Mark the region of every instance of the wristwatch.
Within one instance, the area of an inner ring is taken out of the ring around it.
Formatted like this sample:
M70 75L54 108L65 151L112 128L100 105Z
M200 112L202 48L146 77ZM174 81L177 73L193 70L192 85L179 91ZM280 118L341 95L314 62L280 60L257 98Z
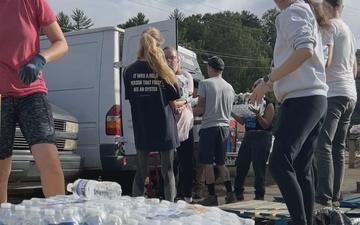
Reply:
M270 86L274 84L273 83L270 78L269 75L267 75L263 77L263 81L268 85Z

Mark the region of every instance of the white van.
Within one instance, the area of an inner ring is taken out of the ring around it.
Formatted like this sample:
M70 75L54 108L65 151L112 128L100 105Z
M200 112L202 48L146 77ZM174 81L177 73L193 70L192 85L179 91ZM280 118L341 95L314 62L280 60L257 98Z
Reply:
M123 170L136 170L136 156L131 115L129 102L124 100L124 90L121 75L122 68L135 61L140 36L145 28L151 26L158 28L162 33L166 42L163 46L177 46L177 24L174 19L161 22L134 27L125 30L114 27L105 27L65 33L69 48L69 52L59 60L44 67L45 81L49 89L49 98L52 103L68 111L78 119L79 126L78 143L76 153L84 158L84 172L98 171L116 174ZM203 78L196 58L196 54L184 48L179 48L181 60L184 68L196 75L199 79ZM41 48L47 48L50 43L45 37L41 41Z

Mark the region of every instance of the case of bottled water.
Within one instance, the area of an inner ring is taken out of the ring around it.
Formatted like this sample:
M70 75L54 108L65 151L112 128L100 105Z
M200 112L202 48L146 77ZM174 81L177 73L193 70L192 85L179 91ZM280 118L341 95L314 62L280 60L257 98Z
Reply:
M257 105L253 105L250 103L250 99L251 93L247 92L245 93L240 93L235 95L232 111L238 116L246 118L247 117L254 117L256 116L255 113L250 110L249 107L259 110L260 115L263 115L265 110L266 103L264 99L263 98L262 102L255 104Z
M122 196L118 196L118 189L113 189L114 193L109 193L109 189L106 189L106 195L95 195L97 198L85 198L87 194L56 196L45 199L38 199L24 200L21 204L14 207L10 204L6 203L1 205L0 212L0 216L2 224L7 225L88 225L197 225L201 224L218 225L255 225L253 220L241 218L234 214L226 212L216 207L206 207L199 205L191 205L182 200L175 203L164 200L163 201L153 198ZM90 193L95 193L94 188L89 188ZM107 185L111 187L115 187L118 185ZM110 199L109 196L116 196Z

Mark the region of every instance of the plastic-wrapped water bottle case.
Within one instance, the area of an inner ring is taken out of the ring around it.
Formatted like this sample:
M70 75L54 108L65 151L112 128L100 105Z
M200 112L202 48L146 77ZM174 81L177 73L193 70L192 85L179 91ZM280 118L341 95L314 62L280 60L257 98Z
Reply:
M20 205L13 205L9 203L5 203L1 204L0 213L0 225L106 225L197 225L201 224L222 225L253 225L255 221L248 219L243 219L234 214L223 211L216 207L206 207L199 205L190 205L183 201L179 201L175 203L154 198L150 199L143 197L139 197L121 196L121 189L117 183L105 182L106 183L95 181L89 181L83 180L83 183L79 182L74 182L71 186L75 194L71 195L50 197L46 199L34 198L30 200L24 200ZM86 189L81 191L76 191L76 189L81 187Z
M265 99L262 100L262 102L255 104L257 105L253 105L250 103L250 99L251 93L247 92L245 93L240 93L235 95L232 111L238 116L246 118L247 117L254 117L256 116L255 113L250 110L249 107L253 107L255 109L259 110L261 117L264 113L266 104Z

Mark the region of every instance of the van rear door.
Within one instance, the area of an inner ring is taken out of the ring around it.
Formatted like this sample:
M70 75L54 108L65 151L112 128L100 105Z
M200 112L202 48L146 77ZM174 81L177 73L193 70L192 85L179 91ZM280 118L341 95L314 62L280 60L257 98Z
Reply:
M141 34L146 28L150 27L154 27L160 30L165 40L165 42L162 47L169 46L177 46L177 20L167 20L164 21L148 24L138 26L125 29L123 48L122 66L125 67L132 63L136 60L137 56L136 57L139 42ZM124 145L125 155L132 155L136 154L133 131L133 127L130 106L129 101L124 99L125 95L123 79L121 79L121 100L122 122L122 126L124 138Z

